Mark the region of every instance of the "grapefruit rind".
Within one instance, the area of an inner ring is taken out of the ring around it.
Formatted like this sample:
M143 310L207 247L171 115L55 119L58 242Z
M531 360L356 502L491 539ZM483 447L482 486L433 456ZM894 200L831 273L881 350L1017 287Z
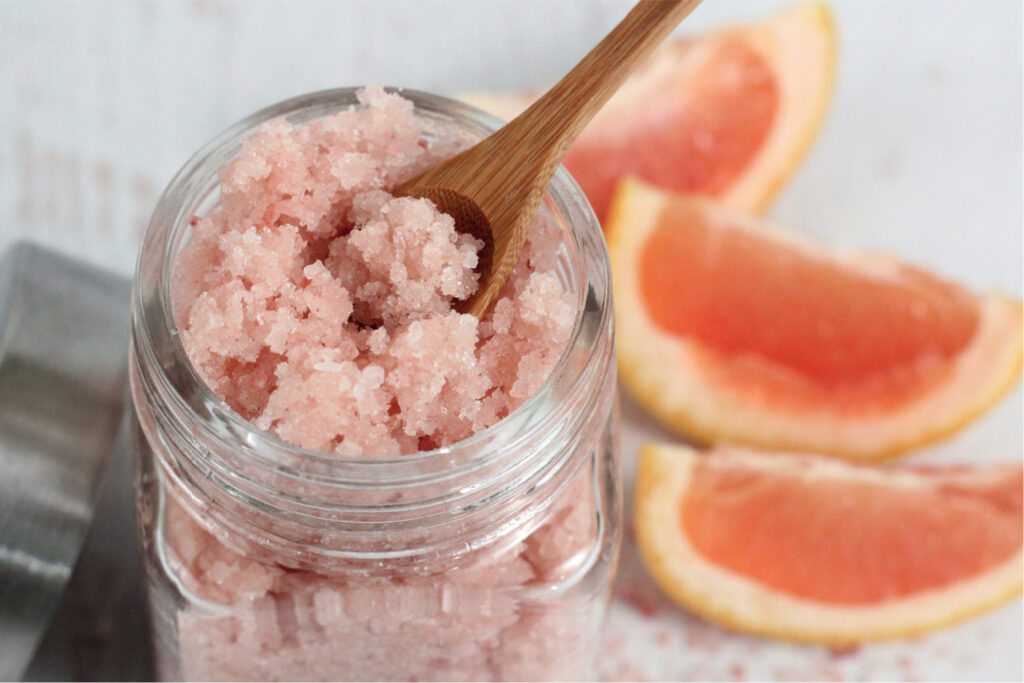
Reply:
M837 43L835 28L829 9L824 3L814 1L800 4L785 10L763 23L724 28L700 39L669 41L653 55L650 62L636 77L628 81L597 116L592 125L600 127L604 121L610 126L632 119L634 108L646 101L667 83L685 82L687 73L699 74L707 56L715 55L715 41L738 39L757 52L771 68L779 88L779 106L768 134L742 173L718 199L738 208L760 213L764 211L782 186L792 175L810 147L823 121L834 89ZM463 94L459 98L507 121L513 119L535 100L539 92L501 94L476 91Z
M837 606L796 598L759 584L749 578L713 564L696 551L682 532L679 520L680 504L687 490L694 465L701 456L690 447L649 444L643 448L637 476L634 514L637 543L643 562L659 587L676 603L710 621L736 631L789 640L837 646L912 636L963 620L997 606L1021 593L1024 564L1020 550L1006 561L981 574L946 587L872 606ZM842 467L852 471L862 469L817 457L816 467ZM889 482L894 473L863 471L866 476L882 476ZM779 456L769 456L761 461L779 460ZM913 483L913 474L904 475Z
M775 450L797 450L865 460L894 456L952 434L983 413L1016 383L1024 360L1022 337L1022 304L993 293L980 300L980 325L971 343L952 360L952 370L944 382L901 406L875 415L845 415L822 405L798 411L777 409L765 401L751 401L712 382L702 368L699 343L661 330L647 315L637 278L641 251L667 202L690 202L714 221L766 235L783 244L821 254L819 250L795 236L707 199L666 194L631 178L620 182L609 217L607 231L617 315L616 336L620 374L627 389L651 414L682 436L706 445L721 440ZM879 256L840 258L855 268L859 262L878 270Z
M760 52L777 76L780 90L780 106L769 134L743 174L720 199L733 206L760 213L764 211L785 182L790 178L809 149L821 126L834 89L837 47L835 27L828 6L821 2L807 2L782 11L763 25L747 28L748 41Z

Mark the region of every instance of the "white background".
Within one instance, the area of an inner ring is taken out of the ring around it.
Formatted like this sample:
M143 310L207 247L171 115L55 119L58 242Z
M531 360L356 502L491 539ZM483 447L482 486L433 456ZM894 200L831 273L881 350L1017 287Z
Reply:
M148 215L161 188L194 150L230 123L270 103L305 91L375 82L453 94L471 90L539 88L560 76L629 9L629 1L422 1L417 2L253 3L0 3L0 248L24 236L128 274ZM802 168L771 211L773 219L840 247L888 251L981 289L998 288L1020 297L1022 286L1022 9L1017 0L898 1L834 2L840 41L837 91L822 134ZM974 621L915 641L872 646L845 653L734 636L690 618L657 596L627 545L608 631L606 675L613 678L1023 679L1021 600ZM1022 459L1022 403L1019 385L1009 399L962 435L916 458L936 461L985 461ZM765 17L784 3L707 0L683 26L682 33ZM640 441L651 436L667 438L626 399L624 451L628 471Z

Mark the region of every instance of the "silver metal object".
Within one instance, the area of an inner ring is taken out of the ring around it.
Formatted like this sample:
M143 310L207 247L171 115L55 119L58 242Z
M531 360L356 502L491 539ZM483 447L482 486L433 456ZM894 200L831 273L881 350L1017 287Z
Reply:
M0 262L0 681L21 678L64 590L92 520L98 486L114 442L125 405L126 362L129 333L129 281L26 243L12 247Z

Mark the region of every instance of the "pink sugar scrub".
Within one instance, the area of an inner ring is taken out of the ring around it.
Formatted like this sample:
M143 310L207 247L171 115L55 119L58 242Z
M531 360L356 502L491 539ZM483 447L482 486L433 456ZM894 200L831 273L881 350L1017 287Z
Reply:
M360 95L365 105L295 129L282 119L264 124L221 173L220 204L207 216L192 219L192 238L179 257L174 288L175 315L185 352L205 382L235 410L261 428L299 447L346 456L384 457L407 454L457 442L499 421L541 387L564 348L575 321L575 302L553 273L561 232L543 213L533 226L519 262L501 298L483 321L455 312L452 305L471 296L478 286L477 253L482 243L455 230L454 221L425 199L395 198L387 190L453 154L458 143L427 145L410 101L371 86Z
M425 200L393 197L387 190L456 152L460 141L426 141L409 101L372 86L359 96L363 106L295 128L281 119L264 124L221 173L220 202L207 216L192 219L192 238L180 254L172 294L181 340L190 361L214 392L254 425L300 447L351 457L397 456L451 444L495 424L537 391L563 352L576 320L576 301L553 274L563 234L550 215L540 213L503 295L483 321L456 312L453 305L476 291L478 241L457 232L452 219ZM164 525L171 564L184 589L201 600L230 607L229 613L184 609L175 616L177 661L163 675L212 680L524 680L588 678L605 603L600 588L537 596L576 575L581 559L598 543L592 466L580 467L541 525L502 553L483 554L433 576L328 576L255 561L203 526L173 495L168 499Z
M165 526L176 574L187 591L212 604L229 606L229 613L184 610L176 615L176 662L161 662L162 678L192 680L254 680L533 681L593 679L606 600L603 589L574 590L546 596L579 576L578 563L596 543L595 502L591 488L592 468L584 466L545 523L507 552L486 556L437 576L329 576L257 562L228 547L204 529L173 499L168 503Z

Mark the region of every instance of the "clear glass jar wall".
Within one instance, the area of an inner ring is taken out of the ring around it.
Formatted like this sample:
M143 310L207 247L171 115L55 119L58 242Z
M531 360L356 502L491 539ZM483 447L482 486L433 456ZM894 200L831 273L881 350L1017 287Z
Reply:
M600 227L579 189L563 169L555 176L544 208L567 235L558 274L578 299L577 321L569 345L547 382L535 396L496 425L450 447L398 458L344 458L303 451L255 429L210 392L189 364L174 329L169 291L176 255L188 238L190 217L207 212L217 201L218 172L262 122L283 115L296 125L356 104L354 88L305 95L265 109L237 124L199 151L175 178L160 199L143 244L133 293L132 394L136 412L137 499L159 671L163 679L334 680L547 680L591 678L619 546L621 515L609 272ZM415 91L400 91L411 100L428 136L479 139L500 124L494 118L454 101Z

